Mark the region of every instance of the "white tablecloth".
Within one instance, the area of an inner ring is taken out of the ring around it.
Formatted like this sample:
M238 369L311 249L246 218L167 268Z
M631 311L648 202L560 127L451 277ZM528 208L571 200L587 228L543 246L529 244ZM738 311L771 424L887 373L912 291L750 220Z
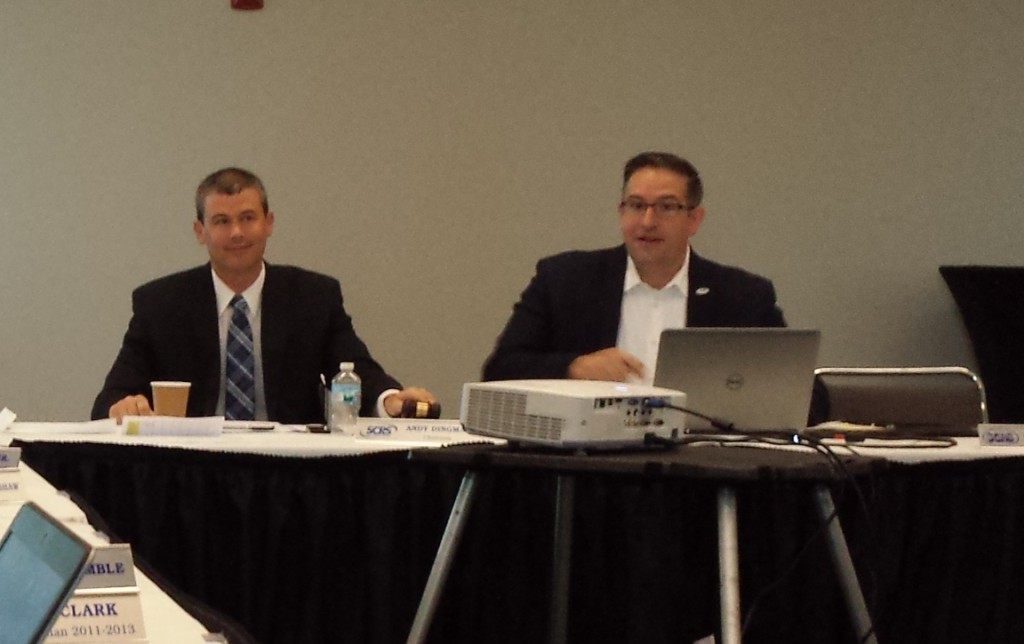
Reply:
M144 436L124 434L123 429L110 420L83 422L16 422L8 430L0 431L0 444L8 445L12 440L62 442L85 442L132 445L142 445L212 451L306 457L358 455L378 452L440 447L453 444L479 442L503 442L465 433L455 420L359 419L360 437L331 434L310 433L303 425L276 425L273 430L240 430L226 429L218 436Z

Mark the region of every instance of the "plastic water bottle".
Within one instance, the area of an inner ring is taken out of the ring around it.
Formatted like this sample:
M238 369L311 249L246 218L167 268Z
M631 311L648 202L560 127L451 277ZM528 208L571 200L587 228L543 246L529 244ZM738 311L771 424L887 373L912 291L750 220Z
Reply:
M361 402L361 380L354 370L354 362L341 362L339 373L331 380L329 428L331 432L355 436L357 432L357 423Z

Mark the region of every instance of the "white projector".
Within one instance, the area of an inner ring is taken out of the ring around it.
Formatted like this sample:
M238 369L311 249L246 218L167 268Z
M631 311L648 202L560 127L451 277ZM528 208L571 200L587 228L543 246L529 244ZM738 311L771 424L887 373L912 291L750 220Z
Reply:
M505 439L512 442L531 443L563 448L585 449L609 449L643 445L647 434L667 439L680 438L684 432L684 416L682 412L652 405L670 405L685 407L686 395L679 391L649 386L614 382L569 380L515 380L464 384L459 418L467 432Z

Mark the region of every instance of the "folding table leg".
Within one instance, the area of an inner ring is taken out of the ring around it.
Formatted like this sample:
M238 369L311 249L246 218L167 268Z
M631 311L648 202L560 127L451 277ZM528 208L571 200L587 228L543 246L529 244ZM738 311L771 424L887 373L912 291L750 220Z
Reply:
M844 595L857 640L871 644L877 644L877 640L862 592L839 519L835 512L834 502L830 492L826 486L820 484L815 490L818 508L823 520L827 522L827 536L833 561Z
M407 644L420 644L425 641L451 566L452 560L463 532L474 489L476 473L468 470L463 478L449 517L449 520L442 538L423 594L407 640Z
M718 492L717 498L718 512L718 535L721 626L723 644L740 644L741 638L739 587L738 538L736 499L735 490L729 487L721 487Z
M563 474L557 477L553 563L551 618L549 636L549 644L563 644L567 637L568 603L570 580L571 554L575 479L571 476Z

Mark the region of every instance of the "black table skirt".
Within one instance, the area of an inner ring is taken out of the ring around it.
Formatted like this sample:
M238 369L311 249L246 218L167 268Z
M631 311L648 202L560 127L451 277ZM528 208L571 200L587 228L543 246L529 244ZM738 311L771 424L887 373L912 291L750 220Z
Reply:
M465 468L391 453L358 457L290 458L106 445L23 442L23 459L58 488L73 491L86 501L139 557L178 587L239 622L260 642L404 642ZM881 642L1015 642L1024 637L1024 620L1016 604L1024 589L1024 563L1015 546L1024 542L1024 466L1017 459L884 468L831 484ZM654 475L577 473L569 630L570 642L685 643L717 631L719 617L716 494L723 480ZM555 473L512 468L487 470L481 475L467 528L430 634L430 642L540 642L547 638ZM748 625L745 642L854 642L813 499L815 481L768 476L733 483L738 495L741 603Z

